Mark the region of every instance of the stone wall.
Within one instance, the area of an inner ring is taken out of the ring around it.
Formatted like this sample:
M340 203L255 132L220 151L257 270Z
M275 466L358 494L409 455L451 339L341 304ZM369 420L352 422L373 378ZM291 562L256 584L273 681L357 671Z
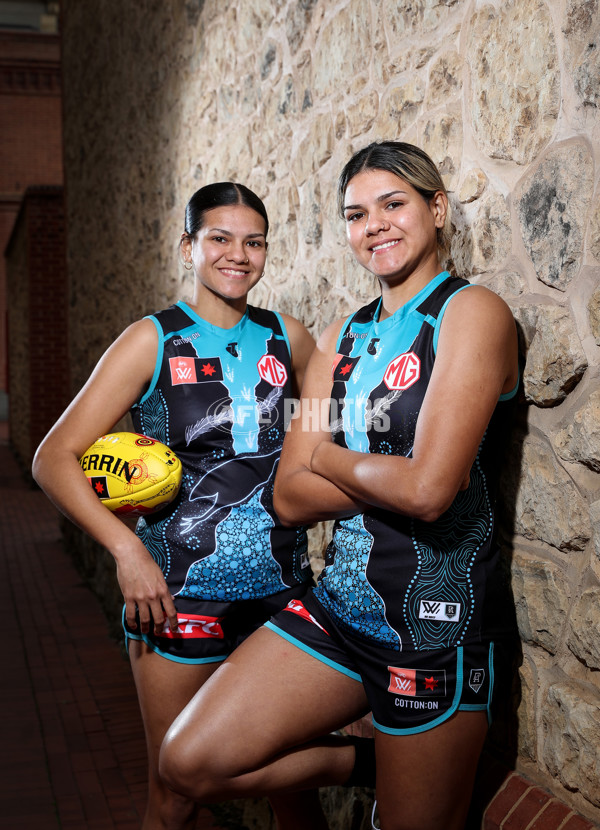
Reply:
M422 145L440 166L450 192L454 232L450 264L460 274L491 287L508 301L518 321L526 360L521 417L504 482L503 532L523 646L515 752L517 768L595 821L600 821L600 390L600 203L599 199L600 123L599 0L304 0L240 0L236 3L190 0L167 4L156 0L64 0L64 97L74 388L78 388L107 344L130 321L190 291L189 277L178 262L177 245L188 195L206 182L231 178L250 184L265 199L272 221L268 266L252 301L295 314L317 335L329 321L352 310L374 295L374 281L352 262L335 209L335 180L350 153L374 139L399 138ZM316 554L323 535L314 536Z

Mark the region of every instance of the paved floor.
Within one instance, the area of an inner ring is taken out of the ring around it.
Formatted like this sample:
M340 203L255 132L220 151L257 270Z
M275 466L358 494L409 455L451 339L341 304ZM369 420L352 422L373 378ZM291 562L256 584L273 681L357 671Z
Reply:
M4 615L0 691L0 826L2 830L139 830L145 802L146 766L144 738L130 669L117 644L109 638L105 618L93 594L84 585L61 546L57 513L42 493L29 485L19 470L0 426L0 606ZM198 830L216 829L216 821L207 809L198 819Z

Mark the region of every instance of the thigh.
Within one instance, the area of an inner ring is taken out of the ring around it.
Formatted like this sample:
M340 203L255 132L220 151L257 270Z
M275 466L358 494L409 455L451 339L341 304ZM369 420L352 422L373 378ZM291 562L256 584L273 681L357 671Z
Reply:
M401 736L375 731L377 767L377 796L381 830L450 830L462 830L468 810L478 762L488 728L487 718L484 712L458 712L442 724L427 731Z
M236 649L199 691L168 732L169 755L185 756L188 771L209 761L231 776L260 767L279 754L344 726L366 713L368 705L362 683L333 668L300 649L268 628L261 628Z
M129 644L129 654L145 730L151 774L157 775L159 750L164 736L171 724L208 678L214 673L221 663L196 664L180 663L166 659L152 650L142 641L131 640Z

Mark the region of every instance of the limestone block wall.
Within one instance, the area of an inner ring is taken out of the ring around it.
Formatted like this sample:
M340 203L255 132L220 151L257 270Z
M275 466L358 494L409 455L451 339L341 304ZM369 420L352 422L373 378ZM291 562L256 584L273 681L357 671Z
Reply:
M250 184L266 201L272 222L267 270L251 301L293 313L318 334L330 320L353 310L374 295L374 281L352 262L335 209L335 181L350 153L374 139L400 138L423 146L440 166L451 195L453 235L449 264L456 272L493 288L509 302L519 326L525 357L524 402L504 481L503 533L522 641L516 763L520 770L595 821L600 820L600 339L600 61L598 0L244 0L235 3L189 0L166 4L155 0L63 0L63 49L68 245L74 390L79 387L106 345L128 322L191 291L189 277L178 262L177 247L186 199L203 183L231 178ZM317 533L314 540L316 555L323 537Z

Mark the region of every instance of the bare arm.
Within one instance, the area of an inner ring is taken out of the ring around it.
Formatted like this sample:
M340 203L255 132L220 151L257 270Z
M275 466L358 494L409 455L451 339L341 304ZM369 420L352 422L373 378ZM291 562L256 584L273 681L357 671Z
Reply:
M435 519L450 506L457 493L468 479L471 466L500 394L512 390L517 380L517 342L514 321L506 304L496 295L482 287L473 287L459 293L449 304L442 322L435 365L418 419L412 458L359 453L325 442L315 445L308 467L313 471L326 478L350 497L368 504L430 521Z
M315 340L302 323L296 319L286 314L281 314L284 320L290 343L291 351L291 360L293 376L292 382L293 394L297 399L300 395L306 370L310 358L315 348Z
M135 533L105 507L93 492L77 460L99 436L106 434L140 396L152 377L157 353L157 332L151 320L141 320L128 328L104 354L86 384L44 439L37 450L33 464L34 478L58 508L71 520L110 551L116 561L119 583L124 596L128 623L134 627L136 604L139 608L142 631L148 631L151 616L160 629L167 615L171 625L176 627L176 612L161 571Z
M310 461L316 447L322 443L331 444L331 435L328 429L328 417L332 380L332 367L335 354L335 347L342 320L328 328L320 338L312 355L306 371L299 408L291 422L285 439L276 477L274 493L274 507L283 524L293 525L356 514L363 509L363 503L348 495L325 476L310 469Z

